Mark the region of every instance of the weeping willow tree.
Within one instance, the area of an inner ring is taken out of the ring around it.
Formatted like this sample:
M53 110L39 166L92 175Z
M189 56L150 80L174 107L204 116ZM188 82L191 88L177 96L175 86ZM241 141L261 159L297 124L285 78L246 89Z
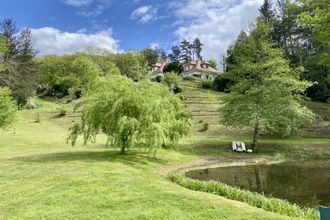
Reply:
M81 123L70 128L71 132L68 139L74 146L78 136L83 135L85 145L89 140L94 140L97 134L103 133L108 137L107 144L120 148L122 155L127 149L134 148L141 148L155 151L157 148L167 144L175 144L185 135L189 133L191 129L191 121L184 111L184 107L179 98L169 91L166 86L145 80L135 82L123 76L116 75L103 78L91 84L85 92L84 97L81 103L82 119Z

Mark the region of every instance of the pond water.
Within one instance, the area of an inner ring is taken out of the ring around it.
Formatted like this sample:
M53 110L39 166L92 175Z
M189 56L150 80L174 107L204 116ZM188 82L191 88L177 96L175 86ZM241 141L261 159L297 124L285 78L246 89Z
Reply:
M330 207L330 161L310 162L300 162L287 162L272 164L267 164L224 167L213 168L197 170L193 170L186 172L186 176L194 179L203 180L216 180L234 186L260 193L277 198L285 199L289 201L306 207L317 208L321 205Z

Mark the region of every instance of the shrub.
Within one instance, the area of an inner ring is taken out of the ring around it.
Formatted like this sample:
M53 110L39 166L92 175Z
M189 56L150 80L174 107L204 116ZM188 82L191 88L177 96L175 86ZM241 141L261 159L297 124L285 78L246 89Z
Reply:
M58 116L59 117L64 117L67 113L68 112L64 109L60 109Z
M229 186L226 184L215 181L204 181L194 180L178 174L173 174L168 176L171 181L179 185L192 190L206 192L218 195L230 199L240 201L259 208L276 213L292 217L310 219L319 219L318 215L313 209L307 208L302 208L295 204L292 204L284 200L273 198L268 198L263 195L252 192L234 187Z
M17 107L15 103L12 99L11 94L9 89L7 88L0 87L0 128L5 128L13 123L15 116L16 109Z
M182 90L180 83L181 83L181 77L179 76L174 72L169 72L171 73L167 73L162 81L162 83L166 85L175 93L180 93Z
M209 123L208 122L204 122L203 125L203 129L202 127L203 131L207 131L209 127Z
M187 76L183 78L184 80L191 81L195 81L195 78L192 76Z
M213 87L215 91L224 92L229 92L230 88L234 83L234 81L233 77L231 73L224 73L215 78L215 79L213 83Z
M213 87L213 81L211 80L202 80L201 83L201 87L205 89L212 89Z

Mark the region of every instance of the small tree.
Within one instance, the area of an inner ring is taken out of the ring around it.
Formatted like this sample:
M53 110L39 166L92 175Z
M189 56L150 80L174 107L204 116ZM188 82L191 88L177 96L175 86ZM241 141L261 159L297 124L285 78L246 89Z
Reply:
M79 134L83 134L84 142L95 139L95 137L100 131L109 137L107 143L120 148L122 153L125 153L128 148L142 148L155 151L157 148L170 143L176 143L181 137L189 132L191 128L191 122L185 113L183 105L178 97L169 92L168 88L161 84L155 83L145 80L135 82L123 76L108 76L93 83L85 92L82 110L82 124L71 127L71 133L68 139L74 145Z
M5 128L10 125L13 121L15 116L16 107L15 103L12 99L10 94L10 90L7 88L0 87L0 128Z
M166 65L165 66L163 70L164 73L171 72L176 72L174 73L178 74L182 73L184 69L182 64L180 62L176 61L172 62L171 62Z
M247 126L253 127L253 148L256 152L260 128L265 128L271 133L276 133L285 136L293 133L300 129L305 121L309 121L314 118L314 114L305 107L300 104L301 96L311 83L299 80L299 71L290 69L288 61L284 59L281 51L273 48L268 39L269 28L265 23L258 21L256 28L252 31L251 35L240 49L235 51L234 55L237 65L231 67L231 72L236 78L236 84L230 88L231 92L225 98L225 104L222 108L222 121L225 125L238 127Z
M162 83L166 85L175 93L180 93L182 90L180 83L181 83L181 77L179 76L174 72L169 72L171 73L167 73L162 81Z

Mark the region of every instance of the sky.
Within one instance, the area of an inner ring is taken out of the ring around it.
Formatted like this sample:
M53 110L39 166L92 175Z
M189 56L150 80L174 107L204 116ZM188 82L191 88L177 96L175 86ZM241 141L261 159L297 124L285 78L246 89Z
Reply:
M1 4L0 11L0 19L11 18L15 21L18 28L30 28L35 38L35 47L39 51L38 56L53 54L68 54L84 50L89 46L108 49L113 52L123 52L133 50L140 50L147 47L163 49L168 52L172 46L177 44L183 39L191 40L198 37L204 45L202 53L204 59L214 59L219 62L222 55L226 55L226 50L235 40L242 29L247 29L255 20L258 14L258 9L264 0L27 0L0 0Z

